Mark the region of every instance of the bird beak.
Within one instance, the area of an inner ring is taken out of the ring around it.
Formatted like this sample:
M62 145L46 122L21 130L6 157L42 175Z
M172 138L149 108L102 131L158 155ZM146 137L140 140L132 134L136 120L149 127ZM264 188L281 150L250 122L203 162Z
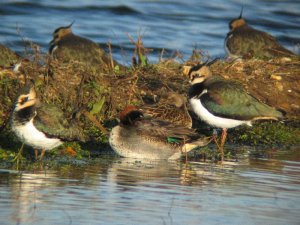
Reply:
M188 76L189 74L189 72L192 67L190 66L183 66L183 74L184 76Z

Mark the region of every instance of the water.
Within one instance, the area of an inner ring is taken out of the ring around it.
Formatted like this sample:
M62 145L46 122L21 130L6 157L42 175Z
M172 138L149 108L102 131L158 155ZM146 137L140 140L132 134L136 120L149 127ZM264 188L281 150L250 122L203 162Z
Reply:
M246 158L235 163L227 163L223 167L209 163L190 162L190 163L143 162L119 158L99 159L91 163L78 166L70 165L62 165L55 169L17 172L10 170L0 170L0 224L4 225L19 224L143 224L236 224L283 224L295 225L300 223L300 167L299 148L291 152L285 152L278 157L274 155L272 159L260 159Z
M150 58L153 62L158 60L161 50L165 49L166 54L170 56L176 50L181 51L184 61L188 59L192 51L196 47L213 56L224 56L225 52L223 47L224 39L228 30L228 21L238 16L242 5L244 6L244 15L250 24L259 29L265 30L273 35L286 47L294 51L300 51L297 46L300 42L300 0L288 0L283 1L271 0L231 0L225 1L221 0L207 1L190 0L184 1L177 0L165 1L153 0L105 1L79 0L53 1L47 0L43 1L27 0L2 0L0 4L0 19L1 23L0 42L21 53L24 49L23 37L40 45L42 51L47 52L49 42L52 38L52 32L58 27L67 25L76 20L73 29L76 34L89 38L105 47L108 41L112 41L114 57L124 64L130 64L134 47L126 34L130 34L135 40L139 33L143 35L144 45L153 50L150 54Z
M57 168L26 171L0 170L0 224L116 224L194 224L300 224L300 148L294 151L259 159L247 158L234 164L227 164L223 167L210 164L192 162L186 165L182 163L150 162L137 162L127 159L97 159L95 162L81 165L61 165ZM69 0L63 1L27 1L1 0L0 5L0 19L1 23L0 42L19 52L24 52L23 37L40 45L42 51L47 52L49 42L52 38L52 33L57 27L67 25L74 20L73 30L76 34L87 37L104 46L110 40L113 44L114 57L126 64L130 63L134 46L130 42L127 33L136 39L138 34L142 34L145 46L153 50L150 54L150 60L157 61L161 50L165 49L169 55L176 50L182 52L184 61L188 58L195 46L213 56L224 56L223 42L228 30L228 22L238 15L242 4L244 5L244 15L252 26L271 33L285 46L291 50L296 50L296 46L300 41L300 18L299 1L256 0L200 1L195 0L183 1L145 1L141 0L117 1L73 1Z

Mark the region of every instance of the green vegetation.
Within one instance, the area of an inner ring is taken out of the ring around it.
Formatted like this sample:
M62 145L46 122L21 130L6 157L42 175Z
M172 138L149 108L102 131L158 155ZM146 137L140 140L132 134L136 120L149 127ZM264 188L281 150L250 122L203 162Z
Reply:
M75 160L80 160L92 158L108 148L108 132L116 124L119 113L126 105L131 104L141 107L152 102L159 105L167 92L172 91L186 96L189 85L187 79L183 74L183 65L193 65L205 57L194 52L190 60L184 64L178 63L178 55L167 59L161 59L157 64L150 64L147 60L147 50L143 47L141 39L136 42L132 41L136 47L133 57L132 67L126 69L117 65L110 70L101 71L94 69L87 70L86 65L76 62L59 62L55 60L49 60L47 55L32 58L39 59L39 63L30 61L22 64L22 69L19 74L15 74L10 70L0 68L0 165L10 165L13 161L22 145L10 131L9 120L14 101L17 95L17 91L24 85L25 81L31 79L35 81L39 99L43 102L54 104L61 108L66 113L66 118L78 120L92 141L84 145L80 143L67 143L47 153L46 158L52 160L59 160L63 158ZM266 102L274 107L282 109L287 113L287 119L291 122L272 122L268 121L256 124L252 127L241 127L229 130L228 144L270 146L279 146L300 145L299 108L296 101L299 88L294 81L299 81L300 62L296 61L282 62L278 60L269 61L249 60L241 63L220 61L212 65L212 71L226 78L232 78L238 80L246 87L249 92L262 101ZM197 158L218 159L219 153L215 144L211 143L208 147L202 148L190 154L191 157ZM24 146L23 154L18 164L22 166L22 162L34 162L33 149ZM269 71L277 71L280 67L282 80L273 79ZM226 159L234 158L236 153L225 146ZM34 54L43 54L35 52ZM290 90L289 92L281 90Z

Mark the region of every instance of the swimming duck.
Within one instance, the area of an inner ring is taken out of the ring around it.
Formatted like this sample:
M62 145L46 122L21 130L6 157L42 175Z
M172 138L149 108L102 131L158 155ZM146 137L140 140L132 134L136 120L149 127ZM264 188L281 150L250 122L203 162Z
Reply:
M277 57L288 57L295 56L295 54L289 50L280 45L274 37L267 33L256 29L247 24L246 20L242 16L243 9L242 9L239 17L234 19L230 21L229 26L230 31L227 35L225 39L225 48L228 54L232 58L247 57L247 58L251 57L267 59Z
M12 130L21 141L27 145L35 149L36 158L42 159L45 153L45 151L50 150L59 146L65 141L74 141L76 140L84 142L87 138L80 127L74 123L69 123L64 116L62 111L54 105L46 104L41 104L38 108L37 106L38 98L33 84L26 84L21 90L17 98L12 115L11 126ZM42 150L41 154L38 158L38 150Z
M143 113L134 106L127 106L120 114L120 124L114 127L111 131L109 137L109 141L110 145L115 152L124 157L135 158L158 159L176 160L181 157L182 154L190 151L199 146L205 146L210 142L210 138L204 137L200 137L193 129L173 124L169 122L144 116Z
M145 114L162 120L166 120L172 123L179 125L185 126L191 128L192 126L192 119L188 111L187 106L187 101L186 97L175 92L168 92L166 95L161 98L157 104L151 105L149 104L145 105L141 108L144 113Z
M189 101L194 112L201 120L214 127L223 129L221 140L220 149L222 156L222 160L223 162L224 154L223 149L227 134L227 129L236 127L244 124L251 126L253 121L260 120L277 120L283 117L283 114L279 111L261 102L246 92L242 85L236 81L225 79L221 76L213 75L209 67L215 60L209 63L204 63L190 68L189 75L189 81L192 85L189 90Z
M97 44L89 39L78 36L73 33L71 28L74 22L73 21L70 25L57 28L53 33L53 38L50 42L49 53L52 57L61 61L61 62L65 62L74 61L81 62L91 67L100 68L105 70L110 69L114 69L116 65L123 67L114 60L109 58L109 57L101 47Z

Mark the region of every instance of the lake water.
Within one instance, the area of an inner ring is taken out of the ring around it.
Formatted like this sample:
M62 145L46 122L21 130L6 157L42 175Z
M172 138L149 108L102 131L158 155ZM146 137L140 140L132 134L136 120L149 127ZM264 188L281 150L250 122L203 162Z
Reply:
M0 170L0 225L23 224L52 224L129 224L133 225L148 224L179 224L187 224L191 225L208 224L254 225L252 224L293 225L300 224L300 148L288 152L284 151L273 154L272 158L245 158L234 163L226 163L222 166L209 163L191 162L187 164L178 162L153 161L147 162L116 158L100 158L89 163L63 164L54 169L43 169L19 172L10 170Z
M226 1L220 0L207 1L189 0L185 1L175 0L129 0L123 1L119 0L109 1L77 0L53 1L47 0L43 1L29 0L1 0L0 7L0 19L1 23L0 42L19 52L25 51L22 37L30 40L40 45L42 51L47 52L49 42L52 38L52 33L57 27L69 25L74 20L73 29L74 33L91 39L104 46L110 41L112 41L114 57L124 64L130 63L134 47L128 38L127 33L135 39L142 33L145 46L153 50L150 54L151 61L157 61L162 49L165 49L166 54L170 55L177 50L182 53L184 61L188 59L195 47L202 50L212 56L224 56L224 39L228 31L228 22L239 15L242 4L244 8L244 16L253 27L269 32L275 36L285 47L299 53L300 33L300 0L230 0Z
M31 171L0 170L0 225L23 224L135 224L190 224L234 224L238 225L257 224L300 224L300 148L289 151L283 150L267 158L244 157L235 163L226 163L223 167L209 163L191 162L187 164L166 162L138 162L127 159L101 157L91 162L79 162L75 164L63 164L50 169L41 168ZM149 56L152 61L157 61L163 48L169 55L176 50L181 52L185 61L195 47L215 56L224 56L223 42L228 30L228 22L239 15L242 3L244 7L244 15L252 26L270 32L285 46L291 50L298 51L297 45L300 41L300 1L255 0L201 1L194 0L150 1L141 0L115 1L70 0L62 1L25 1L1 0L0 5L0 19L1 23L0 42L19 52L24 52L23 37L40 45L42 51L47 52L49 42L52 38L52 33L57 27L68 25L74 20L73 30L77 34L91 39L104 46L110 40L113 44L114 57L125 64L130 63L134 46L130 42L127 33L136 39L139 33L143 35L144 46L153 50Z

